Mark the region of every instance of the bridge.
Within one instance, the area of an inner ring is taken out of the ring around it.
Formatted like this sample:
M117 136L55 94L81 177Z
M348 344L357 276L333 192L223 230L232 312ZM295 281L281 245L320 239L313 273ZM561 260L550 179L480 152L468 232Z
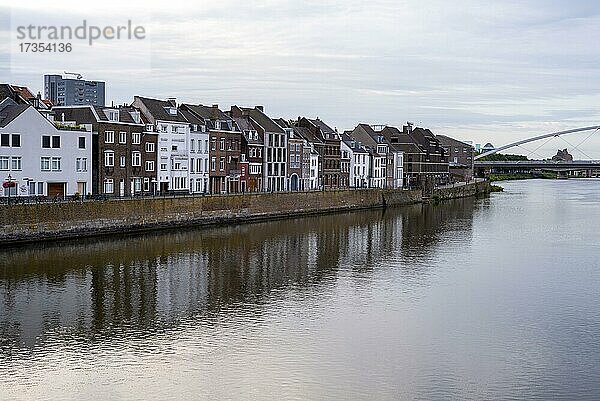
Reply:
M585 127L562 131L555 132L532 137L505 145L479 155L474 158L475 161L508 149L515 147L520 147L525 144L538 141L545 139L551 139L557 137L561 137L565 135L576 133L590 131L594 131L577 146L569 144L574 148L577 149L594 134L600 129L600 124L595 126ZM544 145L542 144L538 149Z
M583 151L579 147L600 130L600 125L592 126L561 131L541 135L514 142L484 153L475 157L474 166L479 175L492 172L511 173L519 173L537 171L549 171L556 172L560 175L564 176L573 171L586 171L588 176L600 176L600 160L594 160ZM522 145L546 139L548 140L539 146L533 151L529 151L530 154L534 153L547 143L550 139L560 137L572 148L578 150L591 160L562 161L550 160L529 160L507 161L488 161L480 160L486 157L511 148L520 147L526 150ZM576 145L570 143L561 136L587 131L593 131L582 141Z

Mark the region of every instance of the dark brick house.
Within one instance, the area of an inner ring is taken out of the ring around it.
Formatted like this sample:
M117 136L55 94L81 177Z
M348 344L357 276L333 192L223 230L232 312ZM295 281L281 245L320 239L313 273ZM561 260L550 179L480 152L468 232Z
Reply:
M238 193L242 192L241 179L241 146L242 142L241 133L234 120L227 114L219 109L218 105L207 106L203 105L186 105L188 110L204 120L209 136L209 191L211 194L230 193Z
M301 127L308 129L312 135L318 138L320 142L315 142L315 148L321 157L320 182L322 188L329 189L340 188L342 183L341 160L341 139L338 132L319 119L310 119L303 117L299 117L296 124Z
M438 135L436 136L448 156L449 168L449 172L452 180L457 181L470 181L474 175L474 154L475 150L472 145L444 135Z
M241 166L242 176L241 181L242 192L258 192L262 191L263 187L264 142L264 136L263 132L260 128L248 115L244 115L240 108L233 106L229 114L234 120L241 133Z
M144 132L145 126L138 109L128 106L111 107L95 106L67 106L52 108L56 121L74 122L80 125L92 125L92 194L96 195L119 196L129 196L143 194L153 194L156 188L157 166L157 134Z

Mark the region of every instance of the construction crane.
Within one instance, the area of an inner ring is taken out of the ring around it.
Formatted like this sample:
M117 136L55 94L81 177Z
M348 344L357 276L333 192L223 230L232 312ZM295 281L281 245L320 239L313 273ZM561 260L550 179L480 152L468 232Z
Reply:
M78 73L76 73L64 71L64 74L66 75L70 75L77 76L75 77L79 80L83 78L82 74Z

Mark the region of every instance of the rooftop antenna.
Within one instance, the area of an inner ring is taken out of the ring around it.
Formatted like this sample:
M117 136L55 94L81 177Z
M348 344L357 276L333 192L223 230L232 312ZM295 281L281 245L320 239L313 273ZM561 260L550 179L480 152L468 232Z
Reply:
M67 75L71 75L76 76L77 79L80 80L83 78L82 74L78 73L76 73L64 71L64 74Z

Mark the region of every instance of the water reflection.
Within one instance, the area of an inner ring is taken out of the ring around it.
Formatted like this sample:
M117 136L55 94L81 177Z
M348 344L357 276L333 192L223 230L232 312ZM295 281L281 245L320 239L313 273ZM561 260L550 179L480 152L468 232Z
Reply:
M292 288L326 287L336 281L340 269L349 269L359 274L366 274L389 259L412 261L415 255L425 255L442 240L448 240L455 231L463 240L470 235L474 209L470 198L436 206L413 205L407 208L370 211L201 230L183 230L130 237L57 243L3 250L0 255L0 359L9 358L16 352L23 353L55 336L67 336L74 341L88 342L120 334L145 335L177 325L180 320L190 316L219 314L224 307L245 303L265 304L271 291ZM426 263L417 265L405 263L406 276L426 278L428 271Z

